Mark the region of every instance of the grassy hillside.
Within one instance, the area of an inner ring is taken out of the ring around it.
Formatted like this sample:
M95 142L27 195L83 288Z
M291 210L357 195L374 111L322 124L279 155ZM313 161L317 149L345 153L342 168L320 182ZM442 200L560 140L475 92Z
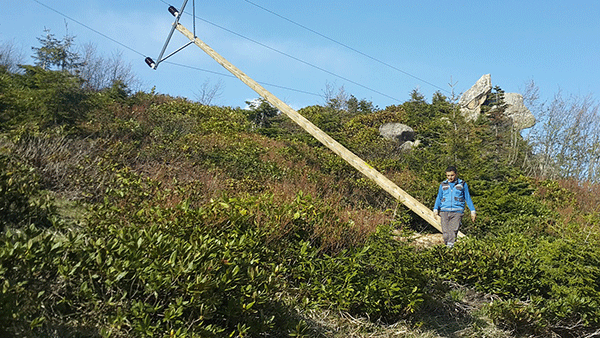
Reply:
M68 73L26 66L21 74L0 69L0 217L3 227L0 237L0 332L2 336L117 337L333 336L480 337L547 336L590 337L600 331L600 188L583 182L548 180L526 175L532 150L497 109L488 106L479 121L465 122L447 97L437 93L429 103L416 91L406 103L377 110L371 103L346 110L320 106L303 107L299 112L427 206L432 206L445 166L455 163L470 186L479 217L476 223L466 219L461 230L467 234L451 251L442 246L415 246L412 233L432 234L436 231L287 119L263 104L251 110L205 105L153 93L131 93L121 82L101 91L83 90L80 79ZM378 128L384 122L401 122L413 127L422 145L410 152L401 152L397 143L380 138Z

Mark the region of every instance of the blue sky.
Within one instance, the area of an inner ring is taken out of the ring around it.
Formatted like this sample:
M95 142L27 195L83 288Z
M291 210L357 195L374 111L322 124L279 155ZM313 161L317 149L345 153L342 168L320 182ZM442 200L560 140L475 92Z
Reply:
M495 1L356 1L352 0L311 1L240 0L202 1L196 0L196 32L198 37L272 93L296 109L324 102L323 95L327 87L340 88L360 99L369 100L381 108L408 100L413 89L418 88L428 101L436 90L450 97L452 87L457 96L467 90L484 74L491 74L492 82L508 92L522 92L531 79L539 88L543 99L547 100L560 90L563 94L584 96L590 94L597 98L600 94L600 0ZM0 42L11 42L23 51L29 64L32 46L39 46L38 40L47 28L59 38L68 31L78 45L91 43L106 56L119 51L148 91L155 85L157 92L196 99L204 83L212 86L221 83L222 93L213 100L213 104L237 107L259 96L192 44L152 71L144 62L144 56L158 57L174 18L167 12L166 0L120 1L94 0L29 0L17 1L0 0ZM187 40L176 31L166 53L184 45ZM184 15L181 22L192 31L192 16ZM183 0L169 2L179 9ZM191 14L193 1L189 0L186 10Z

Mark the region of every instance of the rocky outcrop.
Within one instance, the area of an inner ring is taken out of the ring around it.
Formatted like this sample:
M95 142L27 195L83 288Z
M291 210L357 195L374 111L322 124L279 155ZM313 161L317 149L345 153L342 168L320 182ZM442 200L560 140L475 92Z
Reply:
M379 131L381 136L387 139L400 141L402 143L408 141L413 141L415 136L414 130L410 127L404 124L400 123L385 123L379 127Z
M385 123L379 127L379 131L380 135L386 139L398 141L400 151L408 151L416 147L420 144L420 140L415 140L415 134L414 130L410 127L404 124L400 123Z
M488 94L490 94L492 89L491 76L489 73L481 77L473 86L462 95L458 103L462 113L469 122L477 119L480 113L482 104L486 101Z
M458 103L462 114L469 121L473 121L477 119L481 112L481 106L486 100L492 89L491 77L489 73L481 77L473 86L462 95ZM535 118L531 112L524 104L522 95L517 93L504 93L504 101L506 108L504 112L505 116L511 120L514 128L520 130L532 127L535 123Z
M523 96L517 93L504 93L504 102L506 103L507 107L504 113L506 117L511 118L514 128L520 130L533 127L536 121L535 118L529 109L525 106Z

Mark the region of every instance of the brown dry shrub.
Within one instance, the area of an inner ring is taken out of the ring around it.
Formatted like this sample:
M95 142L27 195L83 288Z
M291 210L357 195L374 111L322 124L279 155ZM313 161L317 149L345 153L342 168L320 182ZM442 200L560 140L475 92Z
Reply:
M102 194L109 180L110 173L102 170L103 154L108 146L108 142L104 140L70 138L63 135L37 135L28 134L20 136L15 143L4 141L14 154L28 161L28 163L38 170L43 188L53 191L62 197L74 200L82 200L89 199Z
M596 184L591 184L574 180L558 180L556 181L538 181L537 184L536 196L554 211L555 216L546 220L550 225L549 231L554 235L561 237L583 238L586 242L593 241L600 241L600 185Z
M577 209L585 213L591 213L600 211L600 184L595 184L573 180L559 180L558 182L560 186L568 191L572 192L575 198Z

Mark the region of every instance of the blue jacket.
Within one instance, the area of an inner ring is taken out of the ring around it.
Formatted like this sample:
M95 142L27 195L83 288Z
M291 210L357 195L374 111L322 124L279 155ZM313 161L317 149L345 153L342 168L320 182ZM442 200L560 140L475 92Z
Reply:
M465 201L471 212L471 213L475 213L475 208L469 192L468 186L465 181L461 179L458 179L453 182L448 182L448 180L443 181L440 185L438 193L433 210L436 211L438 210L444 212L457 212L464 213L465 205Z

